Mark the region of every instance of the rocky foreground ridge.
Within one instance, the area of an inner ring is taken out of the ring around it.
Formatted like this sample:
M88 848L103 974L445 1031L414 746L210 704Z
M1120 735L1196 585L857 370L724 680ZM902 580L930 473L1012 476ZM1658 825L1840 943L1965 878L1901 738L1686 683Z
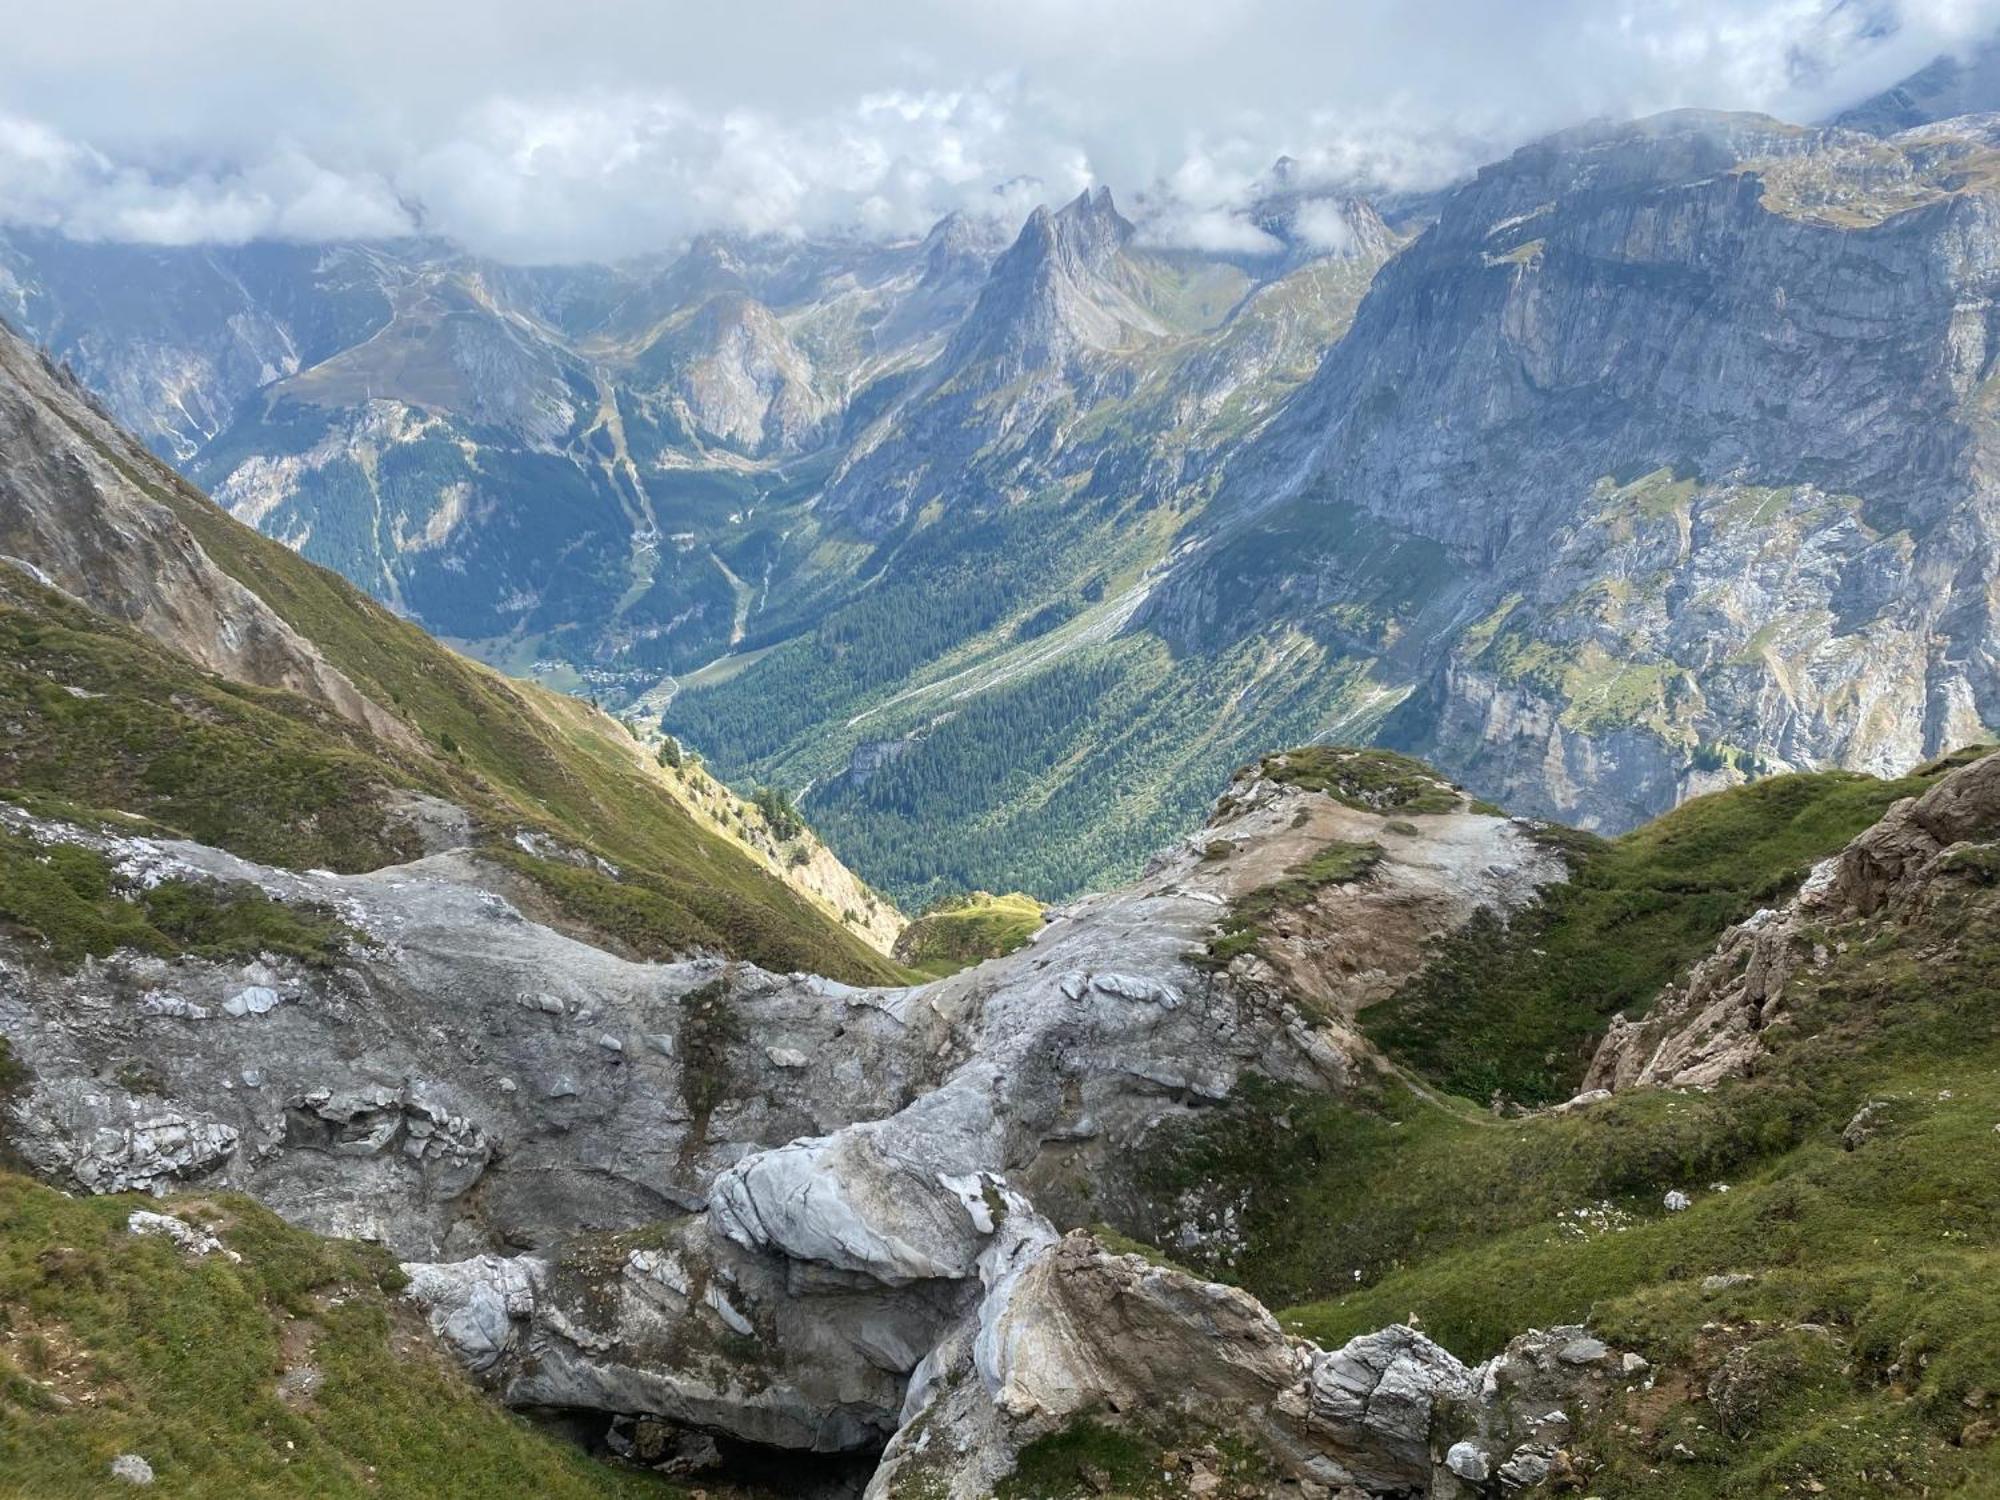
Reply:
M1201 947L1227 903L1330 841L1399 822L1358 901L1364 926L1444 931L1479 907L1527 900L1564 868L1524 825L1462 808L1392 819L1295 786L1253 779L1231 789L1207 835L1165 854L1139 885L1065 909L1028 949L921 988L870 990L716 961L630 963L526 919L464 851L353 876L279 871L194 844L93 832L5 808L6 830L46 848L79 844L108 858L121 882L248 882L287 906L333 914L354 935L338 962L170 960L123 951L59 977L17 950L0 976L0 1026L33 1079L12 1101L17 1148L42 1173L86 1191L238 1187L315 1231L381 1240L402 1256L438 1333L513 1405L650 1417L779 1449L885 1452L870 1493L982 1495L1010 1470L1018 1447L1085 1413L1158 1403L1165 1368L1197 1409L1253 1430L1291 1492L1390 1492L1453 1482L1433 1430L1482 1445L1460 1468L1537 1463L1537 1433L1509 1416L1511 1383L1612 1369L1581 1333L1523 1343L1514 1362L1469 1370L1419 1334L1398 1328L1331 1352L1289 1338L1253 1298L1061 1231L1036 1199L1111 1205L1137 1191L1123 1164L1159 1119L1222 1101L1248 1072L1318 1090L1349 1087L1369 1051L1337 1013L1293 1005L1256 957L1217 973Z
M14 1144L39 1173L85 1191L242 1188L310 1229L383 1241L400 1256L436 1333L509 1404L602 1414L627 1448L641 1418L649 1456L699 1462L713 1436L790 1451L879 1455L869 1495L979 1497L1006 1479L1023 1448L1085 1419L1186 1429L1201 1493L1463 1495L1535 1485L1561 1466L1568 1430L1646 1372L1582 1327L1522 1334L1497 1358L1470 1368L1416 1330L1396 1325L1328 1349L1289 1335L1255 1299L1074 1229L1079 1199L1114 1221L1143 1206L1128 1164L1160 1121L1225 1101L1250 1074L1338 1094L1380 1066L1333 987L1307 1004L1274 976L1305 951L1331 976L1362 955L1361 988L1396 984L1395 960L1485 909L1510 909L1564 878L1564 863L1530 824L1478 811L1434 781L1420 805L1372 809L1283 779L1283 758L1233 785L1203 834L1163 854L1139 884L1059 911L1036 942L1008 957L918 988L864 989L711 960L649 965L620 959L526 919L464 850L358 875L282 871L186 842L106 834L4 807L5 832L47 849L90 848L137 889L170 880L251 885L285 906L335 917L352 934L337 961L167 959L121 951L65 974L13 941L0 968L0 1024L29 1080L10 1099ZM1606 1089L1711 1081L1749 1066L1773 969L1815 960L1804 922L1916 902L1967 841L2000 828L2000 755L1950 774L1820 867L1790 906L1748 920L1642 1023L1613 1028L1592 1075ZM1217 963L1217 919L1314 852L1361 847L1379 851L1365 876L1313 891L1267 947Z

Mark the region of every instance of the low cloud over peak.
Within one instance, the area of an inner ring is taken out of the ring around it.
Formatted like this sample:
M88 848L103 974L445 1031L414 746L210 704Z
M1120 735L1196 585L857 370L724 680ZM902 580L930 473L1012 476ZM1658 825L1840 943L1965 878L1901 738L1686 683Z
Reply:
M1143 208L1148 239L1250 255L1272 247L1245 211L1284 154L1292 181L1395 191L1436 187L1528 138L1583 119L1698 104L1815 119L2000 26L2000 0L1360 0L1023 0L1002 9L968 0L886 0L862 9L791 0L724 9L609 0L558 9L525 2L273 8L251 0L131 8L118 26L52 0L33 0L10 21L10 61L0 82L0 221L83 237L165 244L444 235L480 252L515 261L610 259L670 248L702 229L914 235L953 209L1010 220L1103 181Z

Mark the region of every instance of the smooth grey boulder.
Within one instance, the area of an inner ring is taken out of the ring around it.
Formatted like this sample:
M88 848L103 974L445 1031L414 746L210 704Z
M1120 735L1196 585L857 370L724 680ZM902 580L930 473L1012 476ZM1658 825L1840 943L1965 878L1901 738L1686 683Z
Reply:
M530 922L503 896L504 879L461 850L358 876L275 871L204 848L62 827L0 805L0 821L33 841L88 843L133 878L249 881L276 899L332 910L359 935L337 965L164 959L123 952L54 978L0 961L0 1023L33 1079L11 1102L15 1139L38 1168L86 1186L237 1186L315 1230L380 1239L398 1252L433 1329L476 1376L510 1404L644 1418L784 1449L907 1456L912 1429L954 1432L972 1473L1003 1473L1020 1444L1097 1401L1138 1402L1149 1389L1205 1394L1307 1480L1406 1487L1432 1471L1428 1428L1469 1396L1468 1372L1422 1336L1396 1329L1324 1355L1288 1339L1254 1298L1063 1236L1042 1204L1087 1183L1101 1205L1134 1201L1133 1157L1161 1118L1227 1099L1247 1073L1314 1089L1345 1089L1365 1049L1339 1005L1306 1014L1267 964L1220 972L1196 959L1229 898L1382 821L1293 786L1240 784L1217 810L1240 856L1225 863L1187 845L1156 861L1139 884L1066 907L1025 950L918 988L870 990L717 962L631 963ZM1323 939L1369 941L1371 984L1414 970L1428 937L1562 877L1563 865L1520 824L1465 811L1427 816L1423 836L1398 838L1361 887L1327 893ZM149 1096L116 1083L143 1057ZM1141 1316L1159 1331L1154 1345L1122 1337Z

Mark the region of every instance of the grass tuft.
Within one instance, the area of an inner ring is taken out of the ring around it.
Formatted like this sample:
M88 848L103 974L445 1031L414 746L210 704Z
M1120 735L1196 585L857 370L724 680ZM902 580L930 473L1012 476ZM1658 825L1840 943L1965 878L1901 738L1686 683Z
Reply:
M0 830L0 932L25 942L47 962L63 968L125 947L169 957L187 955L216 959L239 959L270 953L314 963L334 963L359 936L329 912L278 903L248 884L175 879L148 886L122 881L106 856L81 846L60 844L44 847L21 835Z
M1314 745L1267 756L1255 765L1255 774L1272 781L1321 792L1350 807L1365 811L1432 814L1458 811L1464 802L1456 788L1420 761L1383 749Z
M1327 843L1312 857L1293 866L1284 878L1234 899L1206 947L1204 960L1213 967L1224 967L1238 956L1258 951L1265 935L1282 913L1306 906L1322 889L1363 879L1381 860L1385 852L1380 843L1337 841Z

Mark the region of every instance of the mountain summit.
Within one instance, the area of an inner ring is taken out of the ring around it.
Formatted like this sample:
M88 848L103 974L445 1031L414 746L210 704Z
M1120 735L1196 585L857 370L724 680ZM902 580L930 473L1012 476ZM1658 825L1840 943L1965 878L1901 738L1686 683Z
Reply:
M1831 124L1883 136L1957 117L2000 110L2000 40L1990 40L1956 54L1945 54L1895 85L1835 115Z
M942 368L958 379L974 372L983 384L996 387L1032 372L1059 370L1081 353L1115 350L1135 335L1157 335L1165 329L1128 291L1134 279L1121 273L1120 257L1136 231L1116 210L1109 188L1101 187L1081 195L1054 213L1042 206L1033 211L1015 242L994 265L989 280L943 357Z

